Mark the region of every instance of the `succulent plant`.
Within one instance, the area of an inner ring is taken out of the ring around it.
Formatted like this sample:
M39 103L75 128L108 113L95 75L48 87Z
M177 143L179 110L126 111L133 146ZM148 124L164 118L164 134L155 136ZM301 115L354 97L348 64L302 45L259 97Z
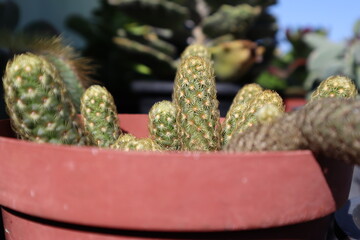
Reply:
M151 138L160 146L164 149L171 150L178 150L179 146L178 131L176 121L176 110L172 102L164 100L165 101L158 102L153 105L149 112L149 123L148 127Z
M354 99L332 98L316 99L299 110L288 113L273 122L255 127L235 136L223 150L230 152L255 151L272 151L287 150L308 149L318 156L324 156L328 158L341 160L345 162L360 164L360 118L358 114L360 110L360 101Z
M326 79L320 83L320 84L317 88L311 95L310 100L312 101L316 99L329 97L348 98L354 98L357 96L358 92L355 83L349 78L345 76L340 76L336 75L338 76L331 76Z
M246 36L246 32L254 21L258 16L261 12L261 8L258 6L253 7L253 6L246 4L241 4L234 6L224 4L213 14L205 19L204 18L203 25L203 30L205 34L209 36L214 38L228 34L232 34L239 38L243 38Z
M54 37L47 39L39 39L33 42L30 47L31 51L39 55L43 55L50 62L55 66L60 76L64 82L67 89L70 95L71 99L75 106L78 112L80 112L80 100L87 87L94 82L89 76L94 72L94 67L90 63L90 59L84 58L79 56L75 49L69 45L65 45L60 37Z
M184 59L191 56L196 56L201 57L206 59L211 60L211 54L208 48L202 44L192 44L188 46L187 46L181 55L181 59Z
M265 105L270 103L277 107L279 111L284 112L285 110L283 99L281 97L277 92L270 90L264 90L256 96L253 100L249 101L248 106L245 110L241 118L236 127L235 132L238 133L242 132L249 127L250 127L257 123L258 121L256 117L256 113Z
M129 141L134 140L137 138L134 135L127 133L125 134L120 135L118 139L112 144L111 143L110 148L115 149L121 149L123 145Z
M257 84L253 83L254 84L247 84L245 85L239 90L234 98L232 103L225 117L225 119L223 123L222 124L222 132L223 144L226 144L231 137L234 131L237 127L237 124L242 116L243 113L248 106L247 104L250 100L254 98L260 93L263 91L261 87Z
M316 155L324 156L331 159L336 159L344 161L348 163L353 163L360 164L360 115L358 114L360 110L360 101L353 99L337 99L323 99L316 102L314 101L306 106L306 117L301 128L302 133L308 144L308 148Z
M116 141L122 132L119 126L119 122L116 107L112 96L105 88L98 85L93 85L86 90L81 99L81 113L83 117L83 123L84 129L90 145L93 145L101 147L108 147Z
M307 144L298 126L303 122L304 115L299 114L296 112L287 113L278 119L267 124L260 124L255 127L249 128L241 133L235 134L223 148L224 151L231 152L261 151L282 151L289 150L306 149Z
M112 146L114 147L111 148L124 151L160 151L162 150L160 146L155 143L151 138L132 138L132 136L128 136L123 138L119 139L118 144Z
M82 132L79 126L75 108L70 98L69 94L65 85L54 66L43 57L28 53L15 56L13 60L8 62L3 80L5 96L5 100L13 128L20 138L37 142L46 142L60 144L83 144L84 140Z
M332 42L327 37L322 34L311 33L305 35L305 42L313 49L307 61L307 68L309 72L304 84L305 88L308 92L312 91L319 83L330 76L337 75L343 75L353 79L357 87L360 87L360 58L359 54L360 48L360 42L358 34L359 30L359 21L355 24L353 36L348 40L340 42Z
M269 103L270 104L266 104L258 110L255 114L256 120L257 118L258 123L262 124L266 124L271 122L278 118L284 114L284 110L282 106L280 107L276 105Z
M173 100L176 110L176 120L178 127L181 150L192 151L209 151L220 149L221 137L220 115L216 93L214 74L212 64L207 60L201 57L193 56L184 59L179 66L174 85Z

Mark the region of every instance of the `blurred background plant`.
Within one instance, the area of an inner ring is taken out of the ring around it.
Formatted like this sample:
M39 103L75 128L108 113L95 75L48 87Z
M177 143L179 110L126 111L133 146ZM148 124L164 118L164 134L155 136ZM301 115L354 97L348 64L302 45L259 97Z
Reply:
M255 81L263 87L266 88L276 90L286 97L305 97L306 93L304 86L304 80L308 77L307 60L312 50L311 46L306 40L306 36L309 34L314 34L325 37L327 36L327 32L324 28L301 27L293 29L288 28L285 32L285 41L289 43L290 46L288 51L282 52L276 50L273 58L265 71L264 70Z
M240 84L252 82L271 59L276 45L277 26L275 17L269 13L268 8L276 3L276 0L240 0L234 1L192 0L100 0L99 6L93 13L92 17L86 18L76 15L70 16L67 20L67 26L82 36L86 43L83 53L84 56L95 59L100 67L97 78L107 87L114 96L120 112L138 112L136 98L130 88L131 83L136 79L173 81L178 58L186 46L193 43L207 44L212 52L218 81Z
M305 80L304 87L307 92L311 92L315 87L319 85L321 81L332 75L345 75L354 80L358 88L360 88L360 20L357 20L353 27L353 35L347 40L340 42L332 42L325 35L314 32L305 36L305 42L310 46L312 50L307 62L308 75Z

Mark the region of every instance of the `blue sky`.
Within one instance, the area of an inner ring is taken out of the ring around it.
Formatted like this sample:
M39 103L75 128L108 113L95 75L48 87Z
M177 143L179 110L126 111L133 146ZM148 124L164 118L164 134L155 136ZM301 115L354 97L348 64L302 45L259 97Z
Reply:
M278 0L277 4L271 8L271 12L277 17L279 28L280 26L279 37L280 39L284 37L283 32L286 28L292 28L312 26L313 27L321 27L327 29L329 34L330 39L337 42L342 41L352 36L353 26L356 20L360 18L360 0L285 0ZM286 44L282 44L280 49L285 49L287 48Z

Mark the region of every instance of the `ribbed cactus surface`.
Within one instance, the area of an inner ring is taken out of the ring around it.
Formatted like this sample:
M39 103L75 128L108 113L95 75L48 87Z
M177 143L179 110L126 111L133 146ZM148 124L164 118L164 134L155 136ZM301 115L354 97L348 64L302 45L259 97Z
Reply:
M270 123L251 128L233 137L229 143L223 149L229 152L288 150L308 149L318 156L341 160L348 163L353 163L360 164L360 115L358 114L360 110L360 101L352 99L330 98L315 100L299 110L288 113Z
M312 150L315 154L327 157L328 158L341 160L350 163L355 163L360 164L360 101L352 99L324 99L312 102L306 106L306 116L302 125L301 130L308 143L308 149Z
M123 145L130 141L134 140L137 138L134 135L130 134L126 133L128 134L123 134L119 136L117 140L111 145L110 144L110 148L115 149L120 149L124 146Z
M179 150L179 145L178 128L176 122L176 110L172 102L164 100L166 101L157 102L153 105L149 112L149 123L148 127L151 138L160 146L164 149L173 150Z
M321 82L319 86L317 88L312 94L310 100L312 101L321 98L329 98L333 97L344 98L354 98L357 96L358 92L355 83L349 78L345 76L330 76L330 77Z
M256 119L256 114L264 105L268 104L272 104L278 108L281 112L284 112L285 110L283 99L281 97L277 92L270 90L264 90L253 99L252 100L248 102L248 106L244 111L240 120L237 124L237 126L235 130L234 129L235 133L240 133L244 131L258 122L257 117Z
M192 44L185 48L181 55L181 59L184 59L188 57L195 56L201 57L210 60L211 58L211 54L206 46L205 46L201 44Z
M160 146L154 142L151 138L133 138L130 136L128 136L127 139L123 138L122 137L121 144L119 140L118 144L114 145L113 148L118 150L127 151L160 151L162 150Z
M116 141L121 133L121 130L119 126L117 112L112 95L105 88L98 85L93 85L86 90L81 99L81 112L83 119L83 123L86 135L90 144L101 147L108 147Z
M224 121L222 124L222 132L223 144L227 143L231 137L234 131L237 127L240 120L243 116L244 112L248 107L248 102L255 98L257 95L263 91L261 86L257 84L253 83L254 84L247 84L239 90L235 96L231 105L227 113Z
M298 126L303 122L303 118L299 118L298 114L294 112L291 112L268 124L261 125L254 127L249 128L241 133L235 134L230 140L222 149L229 152L263 151L271 151L290 150L294 150L306 148L307 144ZM304 117L301 114L300 117Z
M177 121L181 148L181 150L194 151L210 151L219 149L221 142L221 136L220 115L218 107L218 101L216 95L214 72L212 65L208 60L197 56L194 56L183 59L178 69L174 84L173 101L176 108Z
M29 53L15 56L13 60L8 62L3 80L6 104L13 128L21 138L37 142L47 142L61 144L83 144L83 139L81 130L79 127L75 108L70 98L67 90L61 78L53 65L48 62L45 58Z

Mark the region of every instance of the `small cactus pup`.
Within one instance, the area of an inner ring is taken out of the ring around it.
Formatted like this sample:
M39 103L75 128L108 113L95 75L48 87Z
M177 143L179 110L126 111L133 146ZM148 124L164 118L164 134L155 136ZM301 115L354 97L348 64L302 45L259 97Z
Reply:
M48 62L45 58L29 53L26 54L16 55L13 60L8 62L3 79L5 101L14 131L23 139L41 143L45 142L59 144L68 144L79 145L83 144L84 139L82 133L77 117L75 108L69 96L64 84L54 66Z
M94 66L92 66L90 59L82 57L81 58L74 48L68 45L64 44L64 41L59 37L55 37L51 38L39 39L32 44L32 51L37 54L43 56L50 62L55 66L66 87L68 91L72 101L78 113L80 112L80 101L81 97L87 88L93 81L90 76L94 71Z
M115 149L121 149L124 144L132 140L134 140L137 138L133 135L128 133L124 134L123 134L119 136L119 137L114 143L110 145L110 148Z
M239 90L234 98L232 103L225 117L225 119L223 123L222 124L222 132L223 144L226 144L231 137L233 133L233 132L236 128L240 118L241 118L243 113L246 108L248 108L247 103L254 98L260 93L263 91L262 87L255 83L251 83L253 84L247 84L245 85Z
M158 102L153 105L149 112L149 123L148 127L151 138L160 146L165 150L178 150L179 148L178 132L176 122L176 111L174 106L172 102L164 100L165 101Z
M358 92L355 83L349 78L345 76L341 76L337 75L335 76L331 76L320 83L320 84L316 89L311 95L310 100L311 101L321 98L330 98L334 97L341 98L354 98L357 96Z
M111 148L124 151L162 151L161 146L160 146L150 138L137 138L133 136L126 134L124 137L120 137L116 144L113 144Z
M188 46L187 46L181 55L181 59L184 59L188 57L195 56L201 57L210 60L211 58L211 54L208 48L205 46L201 44L192 44Z
M284 112L283 108L280 107L270 103L268 104L266 104L262 107L256 112L255 116L257 120L260 124L266 124L271 122L282 116L284 113Z
M197 56L192 56L182 60L177 72L174 85L173 100L176 111L176 120L178 128L180 143L180 150L191 151L212 151L220 149L221 139L221 133L220 116L216 94L215 80L213 66L208 60Z
M248 102L248 106L244 111L241 118L237 124L237 126L235 130L234 130L236 133L240 133L257 123L258 123L258 118L257 120L256 114L261 108L267 104L273 104L280 112L284 112L285 110L285 106L283 100L280 95L276 92L271 90L265 90L255 96L255 98Z
M116 141L121 133L121 130L119 126L119 121L115 104L112 96L105 88L98 85L93 85L86 90L81 99L81 112L83 119L83 124L86 136L89 144L101 147L108 147Z
M262 92L263 90L263 89L260 85L255 83L250 83L252 84L247 84L245 85L238 91L233 100L232 105L234 105L240 102L244 102L253 99L257 94ZM231 110L231 107L230 108Z

